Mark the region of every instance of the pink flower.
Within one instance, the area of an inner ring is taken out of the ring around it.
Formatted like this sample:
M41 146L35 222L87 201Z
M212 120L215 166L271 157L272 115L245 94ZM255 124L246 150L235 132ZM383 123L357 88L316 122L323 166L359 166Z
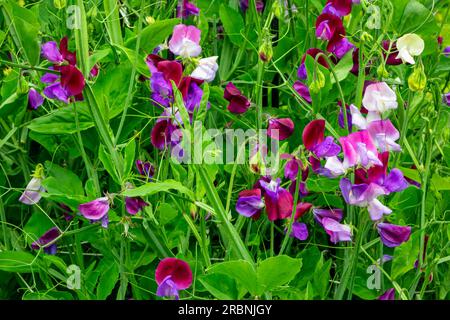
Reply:
M156 269L155 274L155 279L158 285L157 295L163 297L175 297L178 301L179 295L178 291L187 289L191 286L193 277L191 269L188 263L180 259L174 258L166 258L161 260Z
M286 139L290 137L292 134L294 130L294 125L293 121L289 118L270 118L267 131L267 135L273 139L279 140L281 141Z
M400 135L398 130L394 126L389 119L384 120L380 120L374 121L369 124L367 129L370 135L378 149L382 152L389 151L401 151L401 146L394 142L399 139Z
M194 26L187 26L183 24L175 25L171 40L169 42L169 48L171 52L184 58L194 57L198 56L201 52L201 48L199 44L200 40L201 32L199 29Z
M365 91L364 96L362 102L364 107L369 111L374 111L380 113L382 113L390 109L396 109L398 105L396 95L394 91L384 82L379 82L368 85Z
M344 154L344 163L343 161L344 168L348 168L357 165L361 165L364 167L368 168L374 165L382 165L381 161L378 158L378 153L373 141L367 130L356 132L351 134L346 137L341 137L339 140L342 146Z
M108 223L108 217L107 213L108 213L110 206L108 197L102 197L92 201L79 205L78 209L83 216L88 219L92 221L101 221L103 227L107 229Z

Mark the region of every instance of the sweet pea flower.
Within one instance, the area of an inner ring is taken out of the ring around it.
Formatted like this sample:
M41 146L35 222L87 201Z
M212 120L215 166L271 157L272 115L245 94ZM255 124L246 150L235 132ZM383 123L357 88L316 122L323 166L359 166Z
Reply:
M202 49L199 44L200 40L201 31L194 26L187 26L183 24L179 24L174 27L173 33L172 37L169 42L169 48L171 52L184 58L196 57L196 56L200 55Z
M53 63L58 64L63 63L64 59L58 48L58 44L54 41L49 41L41 45L41 54L44 58Z
M323 10L322 13L330 13L337 16L342 17L347 15L351 13L352 7L352 0L328 0L326 5Z
M325 218L329 218L333 219L338 222L342 221L343 215L343 211L344 210L335 208L336 209L326 209L314 208L313 210L313 214L315 219L318 223L322 225L322 219Z
M308 125L306 125L303 131L302 136L303 143L306 149L314 153L318 158L327 157L331 157L335 156L339 153L341 149L334 141L333 137L329 136L325 137L324 135L325 127L325 120L321 119L311 121Z
M395 300L395 289L393 288L389 288L391 289L386 290L383 294L378 297L377 300Z
M328 51L335 54L338 59L342 59L347 52L355 48L355 45L351 43L348 39L344 37L339 37L341 38L338 38L334 41L330 41L329 45L327 47L327 51Z
M316 37L322 40L329 41L333 39L337 40L339 38L345 36L345 30L343 26L342 21L339 17L333 14L325 13L319 15L316 21Z
M143 161L138 159L135 163L137 169L140 175L150 178L152 178L155 172L155 167L149 162L148 161L144 162Z
M351 241L352 237L351 228L347 225L342 224L331 218L325 217L321 220L321 221L324 228L326 232L330 237L330 241L334 243L335 244L338 242L344 242Z
M264 8L264 1L262 0L257 0L255 1L256 7L256 9L258 13L259 13L263 12ZM247 10L249 6L249 0L240 0L240 6L241 10L245 13Z
M297 71L297 75L300 80L306 80L307 78L307 73L305 65L306 56L308 55L315 59L316 59L316 56L320 53L325 53L321 50L316 48L311 48L306 51L306 52L302 57L301 63ZM328 63L325 57L324 56L320 56L317 60L317 62L323 66L328 69L329 67Z
M236 211L243 216L248 217L258 216L264 206L265 206L261 196L261 189L253 189L251 190L244 190L239 193L238 199L236 205Z
M146 206L150 205L149 204L139 197L126 197L125 199L126 209L129 214L134 215L138 213L140 211Z
M390 151L401 151L401 146L394 142L400 138L399 131L396 129L389 119L385 120L379 120L373 121L368 125L367 130L372 138L376 146L381 152Z
M208 82L212 82L214 79L216 75L218 68L217 60L218 56L211 56L213 57L204 58L199 60L199 64L198 65L194 70L191 75L191 77Z
M32 110L36 110L37 108L43 104L44 98L40 95L38 91L33 88L31 88L28 93L28 109Z
M450 106L450 92L443 94L443 103L447 105L448 106Z
M293 87L302 98L309 103L313 102L312 101L310 94L310 92L308 86L303 83L299 81L296 81L293 86Z
M47 231L36 241L35 241L31 244L31 248L34 250L38 250L42 247L44 247L44 252L48 254L54 255L57 251L57 247L56 243L51 243L60 236L61 233L57 227L53 227Z
M377 228L378 232L384 245L388 247L396 247L409 240L411 232L411 227L407 226L400 226L388 223L378 223Z
M362 207L367 207L371 218L373 221L380 220L384 215L392 213L392 210L382 204L377 198L378 196L387 194L384 188L376 183L362 184L352 184L350 180L346 178L342 178L340 182L340 188L344 199L348 204L357 206Z
M352 133L346 137L341 137L339 140L342 146L344 154L344 160L343 164L344 168L349 168L356 165L360 165L366 168L368 168L374 165L383 165L378 158L378 153L375 145L368 131L364 130Z
M237 114L241 114L246 112L250 106L250 101L243 95L242 95L240 90L236 88L236 86L231 82L229 82L226 87L224 93L224 97L229 103L227 107L228 110L233 113Z
M412 33L408 33L399 38L396 43L399 53L398 51L397 59L401 59L403 61L411 64L415 64L413 56L418 56L423 52L425 44L422 38L416 34Z
M83 216L88 219L92 222L101 221L102 227L107 228L109 220L107 214L110 208L110 200L106 197L102 197L80 205L79 204L78 209Z
M180 259L174 258L166 258L161 260L156 269L155 274L155 279L158 285L158 288L156 294L161 297L174 297L177 301L179 298L179 291L187 289L191 286L193 277L191 269L188 263Z
M288 160L286 163L284 173L284 177L292 181L291 186L288 188L292 195L295 195L295 189L297 184L296 179L297 181L298 170L301 170L301 181L299 184L299 191L301 196L306 196L308 193L305 182L308 178L309 170L308 166L304 165L301 160L294 156L289 154L282 154L280 159L284 159Z
M38 203L42 196L41 193L46 191L42 185L42 181L45 177L44 176L44 169L42 165L38 164L33 174L32 173L32 178L27 185L24 192L22 194L19 199L19 201L27 205L32 205Z
M443 52L444 56L448 58L449 56L450 58L450 46L446 46L448 47L444 48Z
M371 111L375 112L382 113L390 109L396 109L398 105L396 95L394 91L384 82L379 82L370 84L366 87L364 95L362 102L364 107L370 112Z
M270 118L268 122L268 124L267 135L273 139L282 141L290 137L294 131L294 125L293 121L289 118Z
M279 178L276 180L272 180L269 182L263 181L265 180L260 180L259 183L264 192L264 197L266 209L267 214L270 221L281 219L285 219L291 216L292 212L293 202L293 198L290 192L280 186L281 181Z
M309 234L308 231L307 225L304 223L297 222L297 221L292 224L292 230L289 236L292 237L296 238L302 241L306 240L307 239Z
M386 64L389 65L398 65L403 63L402 59L397 58L398 52L396 42L392 42L388 40L384 40L382 43L382 46L384 50L383 55L386 60ZM386 58L387 55L387 60Z
M188 0L182 0L181 4L177 4L177 18L187 18L190 16L198 16L200 11L201 10Z
M167 146L172 145L178 141L173 140L174 136L174 132L178 130L178 126L174 123L172 119L163 118L159 118L156 122L151 131L151 142L154 147L160 150L164 150Z
M357 107L352 104L348 107L350 112L352 125L354 125L359 129L363 129L361 130L367 129L368 125L372 122L378 120L382 119L381 118L380 114L376 111L371 111L367 112L367 116L365 117L363 116L361 112Z

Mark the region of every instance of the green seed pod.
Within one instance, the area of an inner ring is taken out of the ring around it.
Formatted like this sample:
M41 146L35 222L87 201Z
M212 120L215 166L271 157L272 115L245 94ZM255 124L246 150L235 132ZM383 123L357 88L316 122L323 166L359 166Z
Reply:
M377 69L377 75L381 78L388 78L389 76L389 74L387 70L386 69L385 65L381 64Z
M21 95L24 94L28 93L29 89L29 86L27 81L22 77L21 77L18 84L17 90L17 94Z

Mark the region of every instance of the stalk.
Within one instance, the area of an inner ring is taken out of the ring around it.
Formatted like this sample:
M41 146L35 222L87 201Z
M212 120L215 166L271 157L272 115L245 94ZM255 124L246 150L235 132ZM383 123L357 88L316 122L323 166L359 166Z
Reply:
M119 12L119 5L118 1L114 0L107 0L103 1L106 18L106 28L112 45L123 45L123 42L121 30ZM142 0L142 5L144 2Z

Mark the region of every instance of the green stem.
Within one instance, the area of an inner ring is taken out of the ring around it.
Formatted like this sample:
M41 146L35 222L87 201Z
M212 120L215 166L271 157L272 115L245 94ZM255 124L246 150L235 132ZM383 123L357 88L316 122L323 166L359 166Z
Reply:
M119 2L115 0L105 0L103 1L106 18L106 27L110 40L113 45L123 45L123 42L121 30L119 12ZM143 3L145 3L143 0L141 3L141 8ZM138 35L139 37L139 32Z

